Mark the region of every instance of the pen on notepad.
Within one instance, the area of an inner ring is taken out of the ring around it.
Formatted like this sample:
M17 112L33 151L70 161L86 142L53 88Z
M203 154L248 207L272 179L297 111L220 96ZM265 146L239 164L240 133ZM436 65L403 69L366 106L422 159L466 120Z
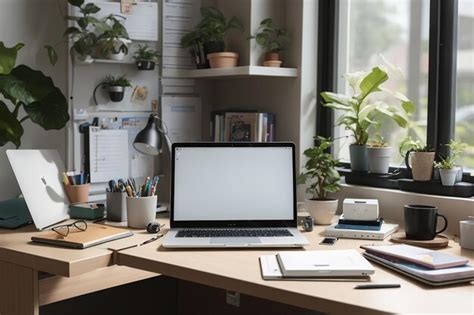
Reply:
M402 286L399 284L367 284L363 285L358 285L353 289L377 289L394 288L399 288Z

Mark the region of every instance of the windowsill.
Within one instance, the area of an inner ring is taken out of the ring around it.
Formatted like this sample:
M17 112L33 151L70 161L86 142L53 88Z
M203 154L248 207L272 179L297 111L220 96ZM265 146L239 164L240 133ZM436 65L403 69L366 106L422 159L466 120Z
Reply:
M340 208L342 208L342 199L347 198L379 199L380 216L386 220L398 223L403 227L404 217L404 205L411 204L423 204L434 205L439 208L439 213L448 217L448 228L445 233L448 235L459 235L459 221L467 219L468 216L474 215L474 198L463 198L444 196L423 194L397 190L355 185L342 184L342 190L335 195L340 201Z

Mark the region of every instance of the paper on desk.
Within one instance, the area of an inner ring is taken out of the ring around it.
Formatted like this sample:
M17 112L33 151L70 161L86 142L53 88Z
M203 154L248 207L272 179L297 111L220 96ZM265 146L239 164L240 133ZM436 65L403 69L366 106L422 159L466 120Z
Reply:
M172 142L201 141L201 99L198 97L174 96L162 96L162 118L168 128L168 133Z
M130 167L130 177L136 178L144 178L153 174L154 170L154 157L146 155L139 152L133 147L133 142L137 134L145 127L148 120L148 116L144 116L142 117L122 117L122 129L127 130L129 138L129 147L128 149L130 153L129 165Z
M91 183L106 182L112 178L123 178L128 177L129 171L129 165L128 160L129 156L128 141L128 130L104 130L99 127L90 127L90 138L89 142L90 162L90 179Z

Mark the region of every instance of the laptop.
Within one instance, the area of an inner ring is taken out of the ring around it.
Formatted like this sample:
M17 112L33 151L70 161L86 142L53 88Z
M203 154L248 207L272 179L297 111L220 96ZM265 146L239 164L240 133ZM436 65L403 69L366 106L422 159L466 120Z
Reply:
M7 150L6 153L34 223L37 229L41 230L64 220L69 219L68 210L68 202L60 176L65 169L60 156L57 150Z
M163 242L163 246L168 248L247 247L301 247L309 244L297 228L296 190L295 177L295 146L291 143L176 143L172 145L171 212L170 229Z

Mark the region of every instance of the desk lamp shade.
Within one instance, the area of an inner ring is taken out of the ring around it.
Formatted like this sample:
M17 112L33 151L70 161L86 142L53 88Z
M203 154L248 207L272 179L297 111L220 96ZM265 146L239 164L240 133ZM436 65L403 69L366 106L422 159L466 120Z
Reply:
M139 132L136 137L133 144L134 148L138 151L144 154L151 155L158 155L162 146L162 135L160 131L158 126L159 122L154 115L150 115L147 124L144 129Z

